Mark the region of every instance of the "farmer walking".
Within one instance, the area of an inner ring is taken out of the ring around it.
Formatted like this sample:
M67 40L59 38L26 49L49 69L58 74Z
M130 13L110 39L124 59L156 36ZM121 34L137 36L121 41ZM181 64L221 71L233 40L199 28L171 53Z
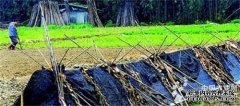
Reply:
M8 28L9 32L9 38L11 39L11 43L8 48L10 50L15 50L16 48L17 43L18 45L19 39L17 31L16 26L18 23L17 21L14 21L10 23Z

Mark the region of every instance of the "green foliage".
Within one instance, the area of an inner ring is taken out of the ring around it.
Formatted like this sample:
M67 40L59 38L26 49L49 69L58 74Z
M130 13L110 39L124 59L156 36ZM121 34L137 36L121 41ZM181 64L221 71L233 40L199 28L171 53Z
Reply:
M207 20L205 23L208 24L217 24L217 23L210 21Z
M165 24L167 25L174 25L175 23L171 21L170 21Z
M30 15L32 8L32 6L38 1L36 0L0 0L0 21L11 21L15 19L23 21L27 20Z
M236 20L233 20L229 23L240 23L240 19L234 19Z
M48 28L51 29L81 29L88 28L92 28L94 27L90 24L71 24L69 25L62 26L52 25L48 25Z
M113 27L114 25L113 26L113 21L112 20L108 20L107 24L104 26L109 27Z
M197 101L189 103L191 106L203 106L203 102L200 101Z
M203 22L201 21L197 20L193 23L196 24L205 24L207 22Z
M131 44L134 45L141 41L141 45L148 46L159 46L164 38L168 35L167 41L163 44L166 46L171 44L177 37L161 26L146 26L136 27L138 26L132 27L113 27L97 28L90 25L81 24L77 25L73 24L73 25L62 26L58 26L50 25L49 28L49 33L51 38L53 42L53 46L58 48L77 47L73 43L65 38L64 35L65 34L73 38L83 47L88 47L93 45L92 43L93 39L98 47L128 47L128 45L120 41L117 37L121 38L121 39L125 40ZM190 25L170 25L165 27L167 27L177 34L189 44L196 45L203 41L205 42L213 37L210 33L215 34L218 32L217 36L223 40L236 37L240 38L240 37L236 35L238 31L238 27L240 24L236 23L232 24L229 23L225 24L212 24ZM43 27L17 27L20 39L24 48L41 48L46 47L44 36L45 36ZM7 47L10 42L7 29L0 29L0 48L2 49ZM172 46L187 46L184 42L178 39ZM215 44L221 42L219 39L213 39L207 44Z
M197 19L201 22L205 22L207 20L214 22L224 23L225 22L225 18L227 17L240 7L238 4L238 0L136 0L139 1L135 3L136 8L137 8L136 12L139 17L139 21L144 21L150 23L150 22L154 23L160 21L165 23L169 21L173 21L176 24L190 24L195 23ZM233 15L229 20L234 19L239 17L239 14L236 13L236 15Z
M141 22L140 25L143 26L147 26L147 23L143 22Z
M131 0L134 2L134 6L135 12L139 22L144 22L148 24L151 23L157 23L161 22L165 23L171 21L177 24L190 24L194 23L199 24L197 21L202 22L209 21L221 23L225 23L225 19L235 11L240 8L239 0ZM0 22L5 21L11 21L16 18L21 20L21 22L26 20L30 17L33 5L37 3L40 0L0 0ZM106 25L108 26L112 24L107 21L112 20L113 26L116 21L119 8L124 2L129 0L95 0L98 11L99 9L98 14L102 22L103 23L110 23ZM86 5L86 0L71 0L68 2L81 4ZM227 21L234 19L239 18L239 12L234 13ZM54 0L59 2L63 2L63 0Z

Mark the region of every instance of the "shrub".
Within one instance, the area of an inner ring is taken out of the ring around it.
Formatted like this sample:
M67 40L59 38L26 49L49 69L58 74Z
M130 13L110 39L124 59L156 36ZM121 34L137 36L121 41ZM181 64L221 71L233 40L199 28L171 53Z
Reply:
M146 26L148 25L144 22L140 22L140 25L142 26Z
M216 23L208 20L204 23L209 24L218 24Z
M171 21L170 21L165 24L167 25L174 25L175 23Z
M240 23L240 19L235 19L230 22L231 23Z
M112 20L108 20L106 25L104 26L108 27L112 27L113 25L113 24Z
M194 24L205 24L205 22L197 20L196 21L195 19Z

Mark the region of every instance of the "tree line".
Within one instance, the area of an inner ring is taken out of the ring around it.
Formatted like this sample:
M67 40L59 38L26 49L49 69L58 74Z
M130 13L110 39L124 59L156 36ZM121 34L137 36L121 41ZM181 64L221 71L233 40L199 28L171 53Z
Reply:
M137 23L144 24L157 24L161 22L165 23L170 22L177 24L183 24L202 23L206 21L209 21L221 23L234 19L239 18L240 16L240 0L95 0L95 3L99 17L104 25L109 24L123 25L124 24L129 25L133 25ZM0 22L7 22L16 19L21 21L21 22L29 20L34 3L35 4L42 0L0 0ZM87 5L87 0L68 0L68 2L75 2ZM64 0L51 0L53 1L64 2Z

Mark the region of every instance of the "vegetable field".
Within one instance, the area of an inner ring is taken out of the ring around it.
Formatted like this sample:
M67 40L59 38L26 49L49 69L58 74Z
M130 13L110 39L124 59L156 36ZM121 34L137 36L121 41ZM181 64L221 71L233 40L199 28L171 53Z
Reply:
M118 38L122 39L128 42L133 45L137 44L139 41L141 45L148 46L159 46L165 37L167 36L166 41L163 45L165 46L169 45L176 40L177 41L171 45L174 46L184 46L202 44L215 44L227 39L234 38L240 38L238 35L238 32L240 24L238 23L230 23L222 24L208 23L210 24L190 25L169 25L165 27L161 26L146 26L124 27L112 27L98 28L83 24L78 25L58 26L49 26L49 30L53 43L53 47L59 48L76 47L71 41L65 38L64 34L68 35L76 41L83 47L87 47L91 46L95 44L99 47L125 47L130 46L120 40ZM23 48L42 48L46 47L44 36L44 31L42 27L18 27L18 31ZM5 48L9 43L8 33L7 29L0 29L0 49ZM166 28L172 30L176 34L182 38L177 40L176 39L177 37ZM213 38L213 35L218 37L220 39ZM181 39L185 40L188 43L184 43Z

